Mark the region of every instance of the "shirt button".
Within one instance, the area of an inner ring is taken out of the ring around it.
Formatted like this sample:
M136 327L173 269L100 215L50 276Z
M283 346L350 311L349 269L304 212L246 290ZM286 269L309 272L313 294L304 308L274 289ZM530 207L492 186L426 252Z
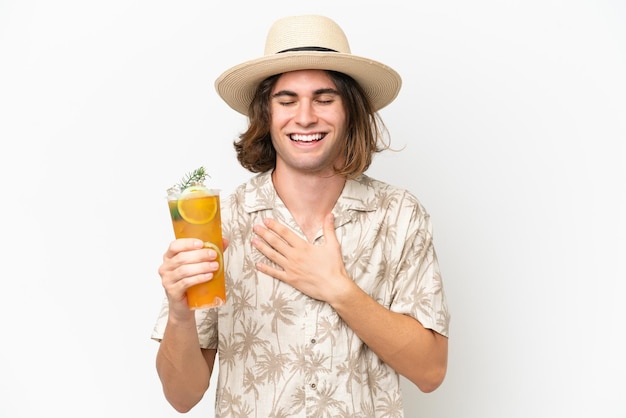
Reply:
M317 343L316 342L316 340L317 339L313 338L309 341L313 344Z
M316 389L316 384L315 383L311 383L310 386L312 389Z

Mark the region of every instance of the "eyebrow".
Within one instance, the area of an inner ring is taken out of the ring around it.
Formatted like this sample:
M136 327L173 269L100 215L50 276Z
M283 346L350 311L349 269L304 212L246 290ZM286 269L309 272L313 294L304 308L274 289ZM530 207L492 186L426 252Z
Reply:
M323 88L314 91L313 96L317 96L325 94L330 94L339 95L339 93L336 89L330 88ZM295 92L287 90L282 90L277 92L272 95L272 98L274 98L282 96L297 97L298 96Z

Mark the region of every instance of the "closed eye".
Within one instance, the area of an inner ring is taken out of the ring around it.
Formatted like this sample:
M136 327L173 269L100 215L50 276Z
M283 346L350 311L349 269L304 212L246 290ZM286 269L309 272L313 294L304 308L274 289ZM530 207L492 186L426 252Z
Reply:
M334 98L330 98L326 99L316 99L316 102L321 104L324 105L332 104L335 100Z

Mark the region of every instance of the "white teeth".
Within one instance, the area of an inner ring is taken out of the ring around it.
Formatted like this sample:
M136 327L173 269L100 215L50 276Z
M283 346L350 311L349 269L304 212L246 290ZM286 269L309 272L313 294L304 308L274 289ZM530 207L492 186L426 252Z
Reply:
M289 136L292 140L304 142L311 142L319 140L321 140L323 136L323 134L317 134L305 135L297 134L293 134Z

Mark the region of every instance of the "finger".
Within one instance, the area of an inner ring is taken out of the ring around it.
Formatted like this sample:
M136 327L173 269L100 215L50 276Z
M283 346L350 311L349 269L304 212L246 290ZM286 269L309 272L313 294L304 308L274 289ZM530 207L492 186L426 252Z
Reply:
M194 250L203 248L204 244L201 240L193 238L180 238L182 239L177 239L171 242L169 246L164 255L164 257L168 258L172 258L181 252L186 251Z
M174 270L168 271L162 278L162 284L169 298L176 300L183 298L186 291L192 286L201 283L209 281L214 277L214 273L218 265L214 262L206 262L202 263L184 265Z
M220 269L219 263L216 261L206 261L190 264L185 264L180 266L172 271L172 275L180 280L191 277L200 276L204 274L212 274Z
M303 240L290 229L286 226L275 220L271 218L265 218L264 221L266 228L273 232L277 236L285 243L293 247L301 241Z
M280 252L276 250L273 244L264 241L265 238L261 235L262 239L255 237L252 239L252 243L253 247L262 253L266 257L271 261L281 266L284 263L285 259L284 255ZM270 237L270 240L280 241L283 246L286 245L279 239L275 237ZM271 231L266 233L261 231L262 234L267 235L272 235Z
M260 262L256 264L256 266L257 270L263 273L280 280L285 281L285 271L271 266L265 263L261 262Z
M166 283L163 284L168 300L173 301L182 301L186 300L186 293L189 288L197 284L209 281L213 278L213 274L209 273L185 277L175 281Z
M217 259L218 255L215 250L208 248L201 249L194 249L177 252L173 257L164 256L163 262L159 268L158 272L164 282L177 282L183 278L203 274L212 273L220 269ZM192 242L192 248L195 248L195 244ZM172 252L178 251L175 248ZM183 242L183 248L186 248ZM176 244L171 245L176 247Z
M290 246L287 242L274 231L267 228L261 225L255 225L252 230L267 244L279 252L283 254L287 251Z
M204 262L217 260L218 256L217 252L212 247L203 248L180 251L171 257L164 256L162 266L163 271L172 271L186 265L191 265Z

